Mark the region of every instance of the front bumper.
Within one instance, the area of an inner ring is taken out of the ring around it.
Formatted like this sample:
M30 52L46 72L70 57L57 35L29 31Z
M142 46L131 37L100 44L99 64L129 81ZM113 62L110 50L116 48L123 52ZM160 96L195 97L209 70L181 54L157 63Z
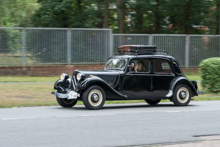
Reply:
M56 91L51 93L52 94L56 96L58 97L56 98L65 99L77 99L79 96L80 98L80 94L75 91L71 90L72 91L68 91L68 93L64 94L57 92L57 89Z

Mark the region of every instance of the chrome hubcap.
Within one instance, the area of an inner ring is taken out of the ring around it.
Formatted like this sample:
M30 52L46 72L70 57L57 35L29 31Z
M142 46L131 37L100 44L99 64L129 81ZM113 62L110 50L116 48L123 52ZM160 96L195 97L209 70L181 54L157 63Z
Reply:
M179 90L177 92L177 98L180 103L184 103L188 101L190 97L189 90L187 88L183 87L179 88Z
M97 93L93 93L91 97L92 102L97 103L99 99L99 95Z
M186 97L186 92L182 90L179 95L180 99L184 100Z

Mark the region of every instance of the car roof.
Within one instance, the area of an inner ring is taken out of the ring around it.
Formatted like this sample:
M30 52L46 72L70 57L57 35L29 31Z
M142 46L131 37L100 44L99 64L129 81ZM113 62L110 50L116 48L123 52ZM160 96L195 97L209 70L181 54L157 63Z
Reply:
M110 58L126 58L124 59L131 58L167 58L175 60L175 58L169 55L158 54L154 54L140 55L125 54L121 55L115 55Z

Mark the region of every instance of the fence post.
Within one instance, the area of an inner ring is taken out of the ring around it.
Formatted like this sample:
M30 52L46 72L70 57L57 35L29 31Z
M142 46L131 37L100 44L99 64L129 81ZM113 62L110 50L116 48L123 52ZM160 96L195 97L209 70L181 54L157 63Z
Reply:
M113 54L114 49L113 48L113 42L114 44L113 39L113 37L112 28L109 32L109 56L110 58Z
M26 64L26 28L22 28L22 65L25 66Z
M189 66L189 56L190 42L190 36L188 35L186 35L185 42L185 67L188 68Z
M71 63L71 30L69 27L67 30L67 64L70 65Z
M149 45L153 45L153 35L151 34L150 33L148 43Z

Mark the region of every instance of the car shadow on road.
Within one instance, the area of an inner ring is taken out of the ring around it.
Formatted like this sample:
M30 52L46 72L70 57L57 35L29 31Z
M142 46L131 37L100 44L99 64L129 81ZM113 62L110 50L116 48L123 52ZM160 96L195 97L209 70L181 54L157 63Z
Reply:
M183 107L181 106L176 106L172 104L163 104L153 105L143 104L139 105L141 104L137 105L133 104L132 105L128 105L122 106L124 105L114 106L105 106L101 109L118 109L133 108L157 108L172 107ZM193 106L195 105L189 105L185 107Z
M101 110L114 109L123 109L132 108L130 109L135 108L155 108L159 109L158 108L170 107L174 108L172 107L181 107L181 108L185 107L189 107L196 106L196 105L180 106L176 106L173 104L160 104L156 105L140 104L115 104L111 105L107 104L108 105L104 105L103 108L99 109ZM86 107L82 105L80 105L70 108L66 108L64 109L68 109L72 110L70 109L81 110L89 110L87 109L86 108Z

